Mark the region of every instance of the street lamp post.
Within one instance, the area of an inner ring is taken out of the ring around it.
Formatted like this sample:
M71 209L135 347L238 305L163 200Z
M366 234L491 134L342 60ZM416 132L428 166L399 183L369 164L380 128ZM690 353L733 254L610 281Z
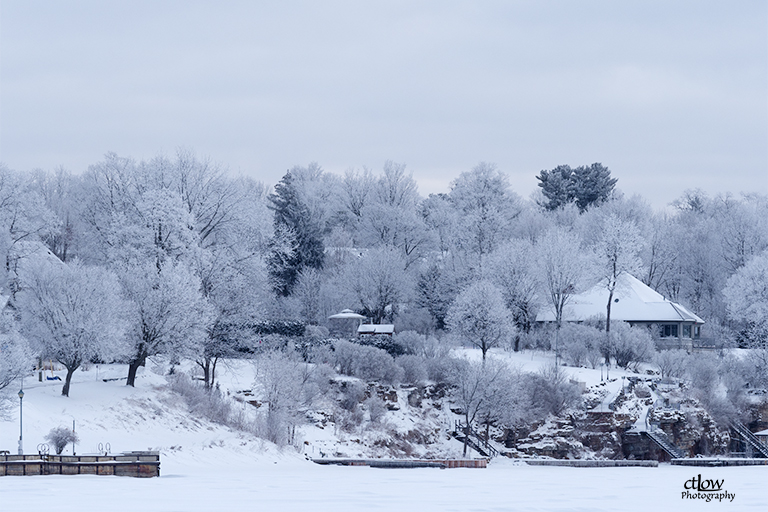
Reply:
M22 424L23 418L23 401L24 393L22 388L18 393L20 401L20 433L18 447L18 454L23 456L23 422Z

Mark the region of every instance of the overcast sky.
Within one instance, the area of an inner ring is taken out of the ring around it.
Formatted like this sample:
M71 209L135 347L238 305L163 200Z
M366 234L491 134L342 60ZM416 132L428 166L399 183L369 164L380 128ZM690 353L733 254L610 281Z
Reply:
M377 172L387 159L408 164L423 194L448 191L450 180L484 160L509 174L514 190L526 197L536 188L535 174L560 164L580 165L599 161L611 169L625 195L640 193L658 208L696 186L710 193L750 191L768 192L768 1L507 1L503 2L245 1L68 1L0 0L0 161L15 170L66 168L79 174L109 151L143 160L184 147L240 173L273 185L289 167L314 161L333 173L365 166Z

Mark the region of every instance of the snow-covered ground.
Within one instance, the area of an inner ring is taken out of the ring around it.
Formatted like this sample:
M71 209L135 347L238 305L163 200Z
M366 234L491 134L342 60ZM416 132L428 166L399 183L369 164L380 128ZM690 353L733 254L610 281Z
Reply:
M485 510L604 510L608 511L701 510L707 506L720 510L766 510L768 502L765 492L768 471L767 467L740 467L715 469L662 466L658 468L574 468L517 466L508 461L493 462L488 469L376 469L365 467L320 466L293 458L259 457L249 462L237 460L228 463L229 449L193 458L176 454L165 455L162 460L162 477L154 479L86 476L0 477L0 509L11 511L50 509L59 512L100 510L121 511L164 511L295 510L332 511L391 510L450 511ZM706 479L724 479L723 489L736 496L733 500L714 504L695 499L683 499L684 483L699 474Z
M51 427L71 425L74 418L80 439L78 454L97 452L99 444L110 444L112 452L152 449L161 451L161 478L151 479L88 476L0 477L0 512L51 509L58 512L99 510L166 511L268 510L497 510L700 510L703 506L725 507L729 510L765 510L768 506L765 484L768 479L768 467L690 468L663 465L658 468L571 468L522 466L509 459L493 461L487 469L381 469L314 465L293 448L280 449L243 433L188 416L182 399L164 389L165 378L150 367L141 371L136 388L127 387L124 380L102 381L106 378L123 378L125 366L94 367L76 373L70 398L60 397L61 383L28 378L25 384L24 413L24 451L33 453ZM706 479L724 479L723 489L736 496L732 502L706 505L702 500L682 498L685 482L699 474ZM246 364L221 370L222 388L234 390L249 389L253 379ZM0 422L0 450L16 451L18 436L18 410ZM545 355L526 353L504 356L532 371L547 360ZM600 370L570 369L576 378L591 384L600 381Z

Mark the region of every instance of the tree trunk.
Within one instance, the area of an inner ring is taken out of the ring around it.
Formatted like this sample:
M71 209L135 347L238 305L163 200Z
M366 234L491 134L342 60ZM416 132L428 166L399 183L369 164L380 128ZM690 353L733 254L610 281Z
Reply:
M210 378L210 384L211 388L213 388L215 383L215 376L216 366L218 361L218 357L213 357L212 360Z
M73 367L67 367L67 372L64 385L62 389L62 395L68 397L69 397L69 393L72 375L77 368L77 366Z
M463 457L467 456L468 443L469 439L469 415L465 413L465 420L466 422L464 432L465 437L463 447Z
M610 332L611 312L612 300L613 302L614 289L612 286L609 290L609 296L606 310L607 314L606 319L606 332L608 333Z
M210 381L210 358L204 357L202 362L198 360L197 362L198 366L200 366L203 371L203 375L204 385L206 389L212 388L212 384Z
M133 358L129 363L128 375L126 385L130 386L135 387L135 380L137 371L140 366L145 366L146 359L148 356L147 352L145 348L146 345L142 341L138 346L136 354Z
M126 385L130 386L135 387L135 379L138 368L143 364L139 359L135 359L129 362L128 375Z

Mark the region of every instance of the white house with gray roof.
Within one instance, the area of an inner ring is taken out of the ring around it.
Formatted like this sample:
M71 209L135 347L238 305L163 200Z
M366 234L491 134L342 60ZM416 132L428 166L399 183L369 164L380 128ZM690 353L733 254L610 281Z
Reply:
M659 338L662 347L666 348L676 346L683 348L691 347L693 341L701 336L701 326L705 323L702 319L683 306L667 299L628 273L622 273L618 278L611 308L611 321L626 321L631 325L645 325L650 328L655 326L654 336ZM582 322L592 319L600 318L605 319L609 291L603 281L583 293L571 296L563 311L563 321L572 322ZM554 322L556 317L551 307L541 311L537 316L537 322Z

